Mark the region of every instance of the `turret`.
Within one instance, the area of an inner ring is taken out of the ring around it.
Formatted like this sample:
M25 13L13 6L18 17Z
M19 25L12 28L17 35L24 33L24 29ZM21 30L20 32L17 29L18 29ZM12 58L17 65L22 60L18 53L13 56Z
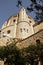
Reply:
M18 21L17 28L17 35L16 33L17 36L15 37L22 39L24 39L32 35L33 34L34 34L33 26L32 26L34 23L34 21L31 17L27 15L26 10L23 8L22 8L19 13ZM32 24L32 23L33 23L33 24Z

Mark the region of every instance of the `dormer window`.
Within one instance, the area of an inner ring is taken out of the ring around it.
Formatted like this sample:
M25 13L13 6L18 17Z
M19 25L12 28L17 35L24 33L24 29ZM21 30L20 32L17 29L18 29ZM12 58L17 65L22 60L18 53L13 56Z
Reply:
M1 33L1 29L0 31Z
M32 22L30 21L29 21L30 23Z
M15 20L14 18L13 22L17 21Z

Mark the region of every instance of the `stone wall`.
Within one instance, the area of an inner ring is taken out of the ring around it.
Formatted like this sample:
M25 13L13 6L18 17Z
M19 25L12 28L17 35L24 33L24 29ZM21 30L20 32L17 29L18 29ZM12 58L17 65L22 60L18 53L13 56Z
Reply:
M42 28L43 30L43 20L41 23L37 24L34 25L34 33L35 33L41 30Z
M17 44L18 48L21 48L19 49L27 47L32 44L36 44L36 40L39 39L42 44L43 42L43 30L40 30L40 31L35 34L34 34L31 36L25 39L18 42Z
M29 37L22 40L17 39L19 40L18 41L16 45L18 48L22 48L27 47L32 44L36 44L36 40L39 39L42 44L43 42L43 29L38 32L30 36ZM8 42L8 38L7 37L5 38L1 38L0 41L0 46L6 46L7 45L6 42ZM14 38L14 40L15 40L15 39ZM2 42L2 40L3 40L3 41Z

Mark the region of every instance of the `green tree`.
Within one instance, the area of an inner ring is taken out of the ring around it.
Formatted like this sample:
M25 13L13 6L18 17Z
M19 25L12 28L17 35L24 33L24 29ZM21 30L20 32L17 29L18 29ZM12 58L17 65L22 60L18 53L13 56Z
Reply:
M31 2L32 3L28 3L31 5L26 7L26 8L28 12L34 12L35 16L34 18L36 21L40 21L43 20L43 0L37 0L39 1L35 0L27 0ZM17 2L18 6L16 7L18 7L22 6L23 4L23 0L16 0L20 2ZM22 2L22 5L21 4ZM21 6L19 6L19 5L20 5Z
M15 46L17 45L11 44L3 47L0 47L0 58L4 60L5 65L7 64L8 65L13 65L11 64L16 65L25 65L27 62L32 65L38 65L39 60L40 60L41 64L42 65L43 65L43 44L33 45L28 46L27 48L19 49ZM40 43L41 43L41 42L40 41ZM40 59L38 59L38 58L39 58Z
M31 45L26 48L22 49L22 53L21 51L22 56L27 60L25 61L32 65L38 65L38 64L40 60L41 65L43 65L43 44L39 43L41 44L35 45Z

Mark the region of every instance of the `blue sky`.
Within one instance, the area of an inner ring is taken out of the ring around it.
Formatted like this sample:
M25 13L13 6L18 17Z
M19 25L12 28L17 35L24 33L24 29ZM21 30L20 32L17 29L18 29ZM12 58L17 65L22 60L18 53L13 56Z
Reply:
M12 15L19 12L20 8L18 8L16 7L17 1L18 0L0 0L0 28L4 22ZM22 0L23 2L22 8L23 7L27 8L25 7L29 6L30 3L32 3L28 0ZM29 15L33 16L33 14L34 12Z

